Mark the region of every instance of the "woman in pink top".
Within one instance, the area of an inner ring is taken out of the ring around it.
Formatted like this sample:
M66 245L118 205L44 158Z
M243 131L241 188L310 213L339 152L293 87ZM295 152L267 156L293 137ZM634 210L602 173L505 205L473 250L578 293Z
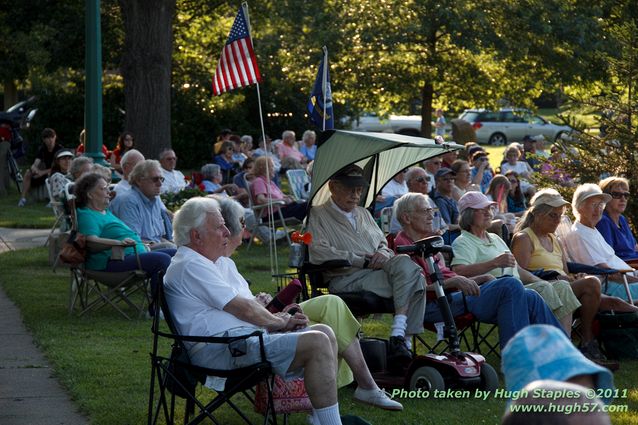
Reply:
M296 202L289 196L285 195L273 181L274 166L271 157L263 156L256 159L253 170L254 180L250 183L251 193L254 205L264 205L268 203L269 199L276 202L279 201L278 205L273 205L273 213L280 209L284 218L294 217L301 220L306 216L307 202L301 203ZM261 215L263 217L268 216L268 208L263 208Z

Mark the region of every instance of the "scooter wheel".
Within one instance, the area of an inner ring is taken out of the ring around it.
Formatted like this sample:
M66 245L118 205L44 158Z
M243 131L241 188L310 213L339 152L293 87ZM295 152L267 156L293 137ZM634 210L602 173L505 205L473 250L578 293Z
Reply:
M499 387L499 381L498 374L492 366L487 363L483 363L481 367L480 377L481 379L480 388L481 390L494 391Z
M421 389L426 391L441 390L445 390L445 382L440 372L432 367L424 366L416 369L411 376L409 388L411 390L416 390Z

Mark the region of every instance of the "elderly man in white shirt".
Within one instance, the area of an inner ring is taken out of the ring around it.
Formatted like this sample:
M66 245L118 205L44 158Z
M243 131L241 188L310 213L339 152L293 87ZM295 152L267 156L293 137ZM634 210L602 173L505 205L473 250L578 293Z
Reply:
M308 326L308 317L298 312L293 315L286 313L273 314L256 301L245 280L239 278L235 265L231 259L224 256L229 240L230 232L226 227L217 202L210 198L192 198L185 203L177 213L174 222L175 241L179 248L167 270L164 280L167 301L179 332L185 335L231 336L249 334L258 329L263 329L264 351L275 373L284 377L303 376L308 394L313 407L313 423L323 425L340 425L336 380L337 358L336 339L330 327L323 325ZM259 360L260 346L257 336L246 340L245 355L233 357L225 345L213 344L194 345L188 348L192 363L206 367L225 368L235 368L247 366Z
M165 149L160 153L159 160L161 167L161 172L164 179L161 188L161 194L168 193L178 193L186 187L186 181L183 173L175 169L177 158L175 151L171 149Z
M128 180L130 174L136 165L140 162L145 160L144 154L135 149L131 149L124 154L120 162L121 168L122 166L123 175L122 179L115 186L113 190L118 194L122 194L126 192L131 190L131 186Z

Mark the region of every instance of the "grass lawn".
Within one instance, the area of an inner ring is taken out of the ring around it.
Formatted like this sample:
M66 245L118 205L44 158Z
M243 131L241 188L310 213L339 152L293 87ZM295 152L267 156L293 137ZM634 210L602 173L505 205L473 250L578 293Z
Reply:
M150 369L148 353L151 347L150 321L143 319L127 321L111 309L104 309L81 318L69 316L66 307L68 299L68 272L61 268L54 274L46 263L47 256L44 248L0 254L0 283L11 299L19 306L26 324L52 364L56 374L83 412L90 416L92 424L140 424L145 423ZM404 413L396 413L367 408L352 401L352 389L344 388L339 391L341 412L361 415L374 424L422 424L426 414L429 422L439 424L459 424L471 417L478 424L497 424L505 407L505 400L491 398L486 401L470 399L439 399L401 400L405 407ZM275 286L270 277L268 254L266 247L254 246L249 250L241 249L235 259L239 267L251 281L255 291L272 291ZM613 414L614 424L629 424L638 422L638 361L625 361L615 377L617 389L629 389L629 399L618 401L618 405L628 402L631 414ZM367 336L387 336L388 321L365 320L363 327ZM291 424L305 424L304 415L292 415ZM280 249L280 261L283 271L287 258L287 249ZM489 363L499 370L498 358L488 358ZM237 423L235 418L227 411L226 423Z

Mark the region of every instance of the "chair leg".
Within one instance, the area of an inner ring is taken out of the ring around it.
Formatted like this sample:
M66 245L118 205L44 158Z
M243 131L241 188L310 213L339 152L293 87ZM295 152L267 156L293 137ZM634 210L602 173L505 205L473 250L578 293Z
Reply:
M633 304L633 300L629 286L626 274L624 272L623 275L623 282L628 299L628 303Z

